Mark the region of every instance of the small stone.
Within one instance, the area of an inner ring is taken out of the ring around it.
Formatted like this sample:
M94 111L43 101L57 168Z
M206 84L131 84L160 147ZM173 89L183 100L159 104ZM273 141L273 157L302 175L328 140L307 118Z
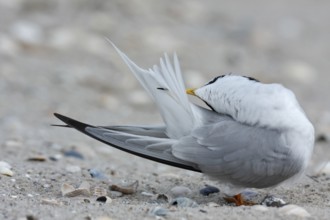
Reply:
M81 167L76 165L69 165L65 167L65 169L67 172L74 173L81 172Z
M21 42L26 44L30 44L34 45L41 44L43 40L43 36L44 34L42 28L37 24L32 22L24 21L20 21L15 23L11 26L11 33L15 39Z
M143 192L145 191L141 192L141 195L149 197L153 197L154 195L155 194L148 192Z
M69 150L64 152L64 156L68 157L72 157L83 160L84 158L84 156L80 153L73 149L74 150Z
M7 140L6 142L5 140L4 146L10 148L15 148L20 147L22 146L22 142L21 142L17 140Z
M27 161L38 162L45 162L47 158L41 155L35 155L37 156L33 156L27 159Z
M261 205L264 205L270 207L281 207L287 205L287 203L283 200L280 198L278 198L272 195L269 195L265 197L261 203Z
M185 197L179 197L175 199L171 202L171 205L181 207L181 208L186 207L190 207L194 208L198 206L198 205L195 201Z
M32 215L27 215L26 218L26 220L38 220L38 218Z
M220 205L214 202L210 202L206 204L208 205L206 206L211 207L220 207Z
M106 196L103 196L99 197L95 200L102 203L111 203L112 201L112 199L110 197Z
M243 195L244 200L248 200L249 201L254 199L252 198L255 198L258 194L257 192L250 190L243 190L245 191L241 192L242 197Z
M0 174L8 176L10 176L10 177L14 175L13 171L11 169L11 165L8 163L4 161L0 161Z
M63 156L61 154L57 154L52 156L51 156L48 158L52 161L60 161L58 160L62 159Z
M328 142L328 139L326 135L324 134L321 134L317 135L317 136L315 140L316 142L323 143Z
M149 211L149 215L158 216L166 216L168 214L169 210L161 207L159 206L158 206L154 208Z
M109 178L104 174L100 171L96 169L89 169L89 174L90 174L92 178L94 178L102 180L108 180Z
M312 216L303 208L299 206L291 204L290 204L283 207L279 208L279 213L281 213L287 215L292 215L303 218L310 217Z
M183 186L176 186L174 187L170 190L170 191L173 197L180 197L189 196L187 195L191 194L192 191L187 187Z
M201 194L205 196L209 196L211 194L220 192L220 190L216 187L208 185L206 185L206 187L200 190L200 194Z

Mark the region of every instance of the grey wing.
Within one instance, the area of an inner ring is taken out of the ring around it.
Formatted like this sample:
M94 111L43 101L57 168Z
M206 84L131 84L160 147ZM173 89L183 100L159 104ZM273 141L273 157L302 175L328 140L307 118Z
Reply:
M55 116L71 127L93 138L111 146L126 152L148 159L158 162L184 169L200 172L200 171L193 163L176 158L172 153L171 150L172 145L178 141L165 136L165 127L161 126L154 127L148 126L115 126L101 127L89 125L59 114L55 113Z
M298 173L301 169L302 165L302 161L298 159L286 144L280 132L273 130L269 130L262 128L257 128L241 124L233 120L229 117L224 116L216 123L209 125L205 125L194 130L191 136L185 137L172 146L172 152L174 156L183 160L195 163L202 172L218 179L224 182L228 182L236 186L256 188L262 188L274 186L291 177Z

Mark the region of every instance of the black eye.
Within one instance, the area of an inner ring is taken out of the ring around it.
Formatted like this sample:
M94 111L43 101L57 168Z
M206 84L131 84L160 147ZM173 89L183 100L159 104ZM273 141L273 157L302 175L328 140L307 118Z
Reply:
M260 81L252 77L244 76L242 76L252 81L259 82L260 82Z
M222 78L227 75L220 75L222 76L218 76L213 79L206 84L205 83L205 87L207 85L209 85L215 82L220 78Z

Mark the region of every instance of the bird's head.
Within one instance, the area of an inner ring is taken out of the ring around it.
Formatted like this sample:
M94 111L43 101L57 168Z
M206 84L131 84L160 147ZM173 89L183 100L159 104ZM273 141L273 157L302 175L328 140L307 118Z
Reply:
M216 77L203 86L199 88L186 90L187 94L193 95L199 97L203 101L214 111L220 113L231 115L234 113L232 108L238 108L239 103L246 93L249 93L249 90L253 89L253 87L258 86L255 84L260 84L259 81L251 77L240 76L236 75L223 75Z
M292 120L302 121L306 118L293 93L289 90L279 84L264 84L253 78L249 77L234 75L223 75L215 78L200 88L194 89L188 89L186 92L191 95L197 96L209 106L213 111L230 116L239 122L251 125L270 127L285 127L292 126Z

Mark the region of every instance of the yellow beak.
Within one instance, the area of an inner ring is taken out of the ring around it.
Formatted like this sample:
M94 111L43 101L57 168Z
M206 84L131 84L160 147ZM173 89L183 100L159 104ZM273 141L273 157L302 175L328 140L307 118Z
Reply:
M194 93L195 89L188 89L187 88L186 93L190 95L196 96L195 91Z

